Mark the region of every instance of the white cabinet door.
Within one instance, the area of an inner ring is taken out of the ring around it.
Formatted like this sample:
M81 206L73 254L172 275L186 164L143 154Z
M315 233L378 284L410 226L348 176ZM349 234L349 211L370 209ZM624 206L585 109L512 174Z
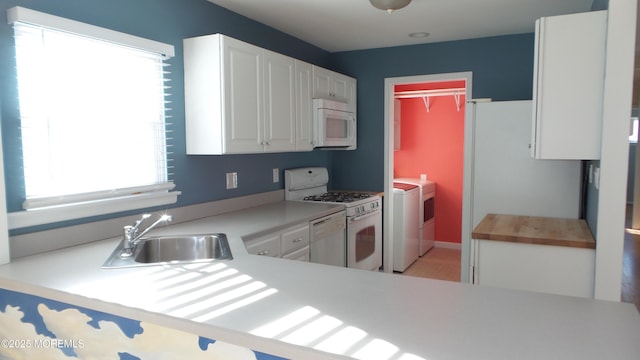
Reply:
M540 159L599 159L600 153L604 75L604 63L607 11L598 11L542 18L536 21L536 38L533 97L534 103L531 151L533 157Z
M264 256L276 257L280 257L280 233L276 233L247 241L245 241L245 246L249 254Z
M294 260L296 261L309 262L310 258L309 246L306 247L295 251L294 251L288 254L282 256L283 259Z
M355 79L339 73L326 69L317 66L313 66L313 98L320 98L333 99L347 103L349 110L355 112L356 110L356 91L357 83Z
M473 240L476 244L476 267L474 283L487 286L492 286L562 295L592 298L594 286L593 275L595 271L595 250L589 249L558 246L518 243L489 240Z
M335 72L332 74L333 82L332 81L333 89L333 93L335 98L345 102L349 105L349 110L355 112L356 96L356 81L355 79L342 74L336 73Z
M394 151L401 150L401 101L398 99L394 99L394 136Z
M224 82L223 95L225 99L224 120L224 143L225 153L246 153L263 151L263 101L262 62L261 49L249 44L225 36L223 42L224 66Z
M317 66L313 66L313 98L333 98L332 71Z
M308 222L303 224L294 226L249 240L244 240L245 246L249 254L274 257L281 257L286 259L290 259L302 261L309 261L309 242L310 236Z
M295 59L267 50L263 50L264 64L265 113L264 118L264 131L262 143L265 151L270 152L295 151L296 147L296 122Z
M281 253L286 254L298 249L309 246L309 242L310 238L309 228L308 224L303 224L305 225L295 228L289 229L283 232L281 236Z
M312 106L313 88L313 78L312 65L303 61L295 60L296 82L296 141L296 150L301 151L308 151L313 150Z

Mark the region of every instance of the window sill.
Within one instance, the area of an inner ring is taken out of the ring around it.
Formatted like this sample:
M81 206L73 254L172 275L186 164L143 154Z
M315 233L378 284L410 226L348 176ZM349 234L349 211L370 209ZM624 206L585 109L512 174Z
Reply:
M165 192L147 193L95 201L24 211L8 213L8 226L9 230L41 225L93 216L152 207L176 203L177 197L182 192L177 191Z

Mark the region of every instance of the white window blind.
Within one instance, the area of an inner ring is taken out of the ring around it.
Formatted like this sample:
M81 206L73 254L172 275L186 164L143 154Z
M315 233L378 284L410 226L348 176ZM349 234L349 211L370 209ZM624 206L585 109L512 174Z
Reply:
M9 17L15 31L16 55L26 197L23 207L29 210L127 197L130 203L136 196L169 192L174 186L170 179L170 155L167 146L168 124L166 111L167 65L164 61L174 51L160 52L153 47L159 43L149 41L151 50L144 47L144 39L24 9L18 8L30 15L36 14L46 25ZM101 213L110 212L103 202ZM105 40L96 37L96 28L99 35L106 34Z

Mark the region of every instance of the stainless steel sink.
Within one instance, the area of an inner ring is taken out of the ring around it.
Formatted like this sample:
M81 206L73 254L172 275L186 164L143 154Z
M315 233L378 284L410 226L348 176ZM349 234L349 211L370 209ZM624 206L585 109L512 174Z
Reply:
M102 268L132 267L165 264L179 264L220 260L231 260L233 259L229 245L225 234L216 234L175 236L165 236L153 237L142 239L136 244L132 254L129 256L123 256L123 243L121 242L104 264Z

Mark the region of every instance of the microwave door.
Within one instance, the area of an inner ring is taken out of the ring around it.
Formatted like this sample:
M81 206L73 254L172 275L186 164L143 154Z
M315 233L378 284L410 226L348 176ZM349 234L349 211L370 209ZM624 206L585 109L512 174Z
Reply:
M325 110L324 125L324 138L327 146L341 146L345 144L343 143L351 138L352 127L350 117L343 112L330 110Z
M349 142L355 145L357 128L357 125L355 116L349 116L350 125Z
M356 119L353 113L338 110L322 108L317 108L314 118L314 123L316 142L316 147L327 148L355 149L356 132Z

